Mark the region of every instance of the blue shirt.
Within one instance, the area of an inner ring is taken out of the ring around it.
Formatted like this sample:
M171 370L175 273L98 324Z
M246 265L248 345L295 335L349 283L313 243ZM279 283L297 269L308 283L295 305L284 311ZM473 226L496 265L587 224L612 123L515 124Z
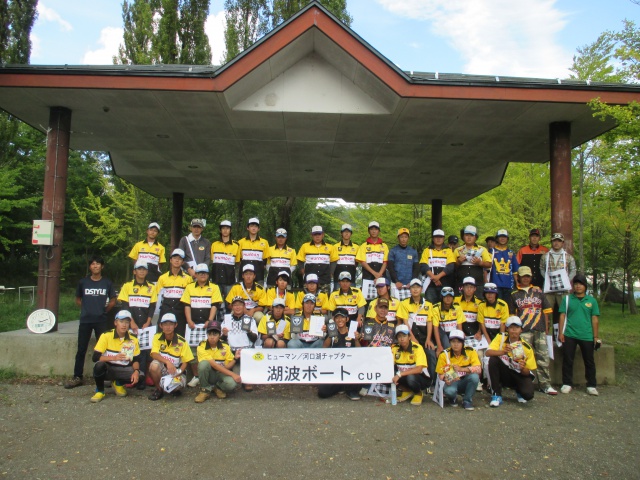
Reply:
M498 288L514 288L514 281L513 274L517 272L519 265L515 253L509 249L501 250L495 247L492 252L493 254L493 260L490 277L491 282L495 283Z
M413 265L419 262L419 260L417 251L413 248L409 246L403 248L399 245L395 245L389 252L388 257L388 262L393 262L393 266L396 274L396 280L400 282L404 285L408 285L412 278ZM392 277L392 283L394 280Z

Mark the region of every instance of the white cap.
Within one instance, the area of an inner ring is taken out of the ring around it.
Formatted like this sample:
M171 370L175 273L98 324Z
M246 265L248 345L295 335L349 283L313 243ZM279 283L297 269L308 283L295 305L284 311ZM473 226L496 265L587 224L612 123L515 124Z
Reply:
M115 315L115 319L118 320L128 319L132 319L132 314L127 310L121 310Z
M242 269L243 273L247 271L250 271L255 272L255 268L254 265L250 264L245 264Z
M209 269L207 265L208 264L200 263L202 264L197 264L194 270L195 270L195 273L203 273L201 272L209 273Z
M375 227L379 229L380 229L380 226L378 222L376 221L371 221L368 226L368 228Z
M308 293L304 295L302 304L303 303L308 302L312 302L315 304L317 300L317 299L315 295L311 293Z
M310 283L314 282L315 283L319 283L319 279L317 275L315 274L308 274L305 281L306 283Z
M158 228L156 229L160 230L160 227L158 223L157 222L153 222L149 224L148 229L153 228Z
M432 235L433 237L437 236L441 236L444 237L445 235L444 231L440 229L437 229L433 231Z
M453 329L449 334L449 339L451 340L455 338L460 340L464 343L465 337L465 336L464 332L458 329Z
M180 249L181 248L175 248L171 254L171 257L177 255L184 259L185 258L185 254L184 250Z
M221 227L225 226L230 227L232 226L231 222L228 220L223 220L220 224L219 226Z
M341 228L341 232L345 230L349 230L349 231L353 232L353 228L352 227L350 224L343 224Z
M258 218L254 217L253 217L248 220L247 225L254 224L260 225L260 222Z
M376 287L381 286L387 286L389 285L385 277L378 277L380 278L376 279L375 284Z
M344 271L339 274L339 281L346 279L350 280L351 282L352 278L350 272Z
M146 261L139 259L135 262L134 269L143 268L148 270L148 266Z
M397 325L395 329L395 334L396 336L401 333L408 335L410 334L410 331L407 325L401 324L399 325Z
M422 282L421 280L417 278L413 278L410 282L409 285L410 287L414 285L417 285L422 286Z
M323 229L322 226L317 226L317 225L312 227L311 232L312 234L319 233L323 233Z
M476 282L474 278L469 276L468 276L463 279L463 285L465 284L469 284L476 285Z
M287 237L287 232L284 228L280 228L276 230L275 235L277 237Z
M520 318L516 316L511 316L507 318L506 323L506 327L508 327L512 325L517 325L521 327L522 327L522 322Z
M281 298L275 298L272 303L272 307L279 306L285 307L285 303L283 299Z
M464 229L464 234L471 234L477 236L477 231L476 227L471 225L467 225Z
M278 279L281 276L286 276L284 277L290 278L290 276L289 272L283 270L278 272L277 277Z
M497 231L496 236L496 237L503 236L509 237L508 232L506 229L501 229Z
M160 323L167 322L177 323L177 320L175 314L171 313L167 313L163 315L160 320Z

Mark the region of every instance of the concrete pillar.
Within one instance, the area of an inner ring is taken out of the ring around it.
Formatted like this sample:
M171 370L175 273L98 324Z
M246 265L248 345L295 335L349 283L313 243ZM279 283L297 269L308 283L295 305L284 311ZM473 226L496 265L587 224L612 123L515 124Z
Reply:
M171 231L171 251L176 248L177 248L181 237L181 232L184 203L184 193L173 192Z
M432 208L431 217L431 233L437 229L442 229L442 199L432 199L431 204L431 210Z
M57 331L57 322L59 306L59 297L62 256L63 233L65 209L65 201L68 171L68 161L70 137L71 110L63 107L52 107L50 111L49 128L47 135L47 143L42 215L42 220L54 220L53 246L40 246L37 294L37 307L50 310L56 316L56 323L52 331Z
M569 253L573 253L573 227L572 204L571 165L571 124L567 122L554 122L549 125L550 163L551 212L551 223L552 233L558 232L564 234L565 240L564 247Z

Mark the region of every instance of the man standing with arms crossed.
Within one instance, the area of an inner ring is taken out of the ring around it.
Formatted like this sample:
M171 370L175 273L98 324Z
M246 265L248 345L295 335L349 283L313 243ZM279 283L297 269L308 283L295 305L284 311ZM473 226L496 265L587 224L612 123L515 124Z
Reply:
M96 341L107 329L107 313L114 307L116 300L116 294L112 282L101 275L104 267L104 259L99 256L93 256L89 261L90 276L85 277L79 282L76 292L76 304L81 307L80 321L78 331L78 343L75 361L73 378L64 384L65 389L71 389L83 384L83 375L85 358L92 332L95 334Z

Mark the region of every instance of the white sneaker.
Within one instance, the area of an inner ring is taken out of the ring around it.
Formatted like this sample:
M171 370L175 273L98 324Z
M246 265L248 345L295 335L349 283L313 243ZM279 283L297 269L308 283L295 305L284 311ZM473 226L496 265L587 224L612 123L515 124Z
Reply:
M369 389L364 387L359 390L359 395L362 397L364 397L368 395L368 393Z
M542 390L543 392L544 393L548 395L557 395L558 392L553 388L553 387L549 386Z
M594 396L598 396L599 394L596 388L594 387L587 387L587 393L590 395Z
M476 389L477 392L482 392L483 390L483 386L481 382L479 382Z
M561 389L560 390L561 393L566 394L570 393L572 390L572 386L568 385L562 385Z
M197 387L200 383L200 381L198 377L194 376L188 383L187 385L190 387Z

